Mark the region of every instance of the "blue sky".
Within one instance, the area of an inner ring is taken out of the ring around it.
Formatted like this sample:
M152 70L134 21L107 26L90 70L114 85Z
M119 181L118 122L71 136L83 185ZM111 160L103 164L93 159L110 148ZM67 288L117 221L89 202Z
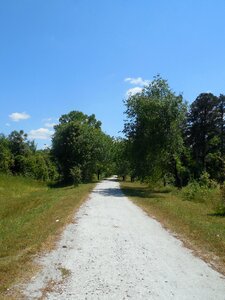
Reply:
M79 110L87 114L95 113L96 117L101 121L103 130L110 135L118 136L123 128L124 110L123 100L128 90L134 88L136 90L158 73L167 80L174 91L183 94L185 100L191 102L202 92L212 92L216 95L225 92L225 0L219 0L153 0L12 0L0 0L0 132L7 134L14 130L22 129L42 147L51 143L52 126L62 114L75 110Z

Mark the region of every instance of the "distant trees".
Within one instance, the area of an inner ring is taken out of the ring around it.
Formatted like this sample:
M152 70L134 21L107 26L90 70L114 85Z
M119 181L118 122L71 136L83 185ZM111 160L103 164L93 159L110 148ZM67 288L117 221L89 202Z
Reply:
M132 173L130 157L130 153L129 144L127 140L126 139L118 138L114 140L113 147L113 157L115 173L119 176L123 178L123 180L125 180L127 175L129 175L134 178L134 174Z
M101 128L101 122L93 115L87 115L79 111L72 111L60 117L59 124L54 127L55 131L52 140L52 148L45 150L37 150L34 142L28 140L27 134L23 130L11 132L8 137L0 133L0 172L23 175L42 180L63 180L64 182L76 184L89 181L95 178L99 179L103 176L108 176L115 173L124 179L129 175L132 181L136 178L143 181L160 181L164 184L172 183L179 188L194 180L203 182L207 178L208 182L215 181L222 184L225 180L225 95L216 96L211 93L201 93L189 107L180 95L175 94L169 86L167 81L156 75L150 84L144 87L141 92L130 96L124 101L126 118L124 126L125 138L113 138L103 132Z
M14 131L7 137L3 135L0 135L0 172L17 175L21 175L44 181L51 180L55 180L58 176L57 169L55 164L52 158L49 150L37 150L35 145L33 141L29 141L26 134L22 131Z
M68 114L62 115L59 121L59 125L55 125L55 133L52 140L52 152L58 164L60 172L64 181L69 182L76 181L75 174L81 174L81 181L88 181L92 179L93 175L95 175L99 178L101 173L110 173L111 155L112 139L101 131L101 122L95 119L95 115L86 115L78 111L73 111Z
M33 141L29 141L27 135L23 130L11 132L8 137L0 134L0 172L16 175L21 175L45 181L54 180L62 180L67 183L77 183L91 181L95 175L99 180L101 176L111 175L114 169L113 154L113 139L101 130L101 122L96 119L94 114L89 116L78 111L72 111L67 114L62 115L59 120L59 124L55 126L55 132L52 139L52 148L44 150L37 150Z

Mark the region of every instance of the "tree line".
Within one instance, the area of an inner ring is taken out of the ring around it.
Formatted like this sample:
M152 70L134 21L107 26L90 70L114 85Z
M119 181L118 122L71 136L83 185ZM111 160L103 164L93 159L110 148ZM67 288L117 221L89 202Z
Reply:
M170 88L167 81L156 75L153 81L138 94L132 95L124 101L126 109L125 113L126 117L124 128L125 138L119 141L118 151L122 157L117 167L120 174L124 178L129 174L132 179L137 178L143 181L163 181L164 184L171 183L178 187L186 186L192 180L198 180L203 177L217 182L222 184L225 179L225 96L221 94L219 98L211 93L201 93L190 106L186 103L181 95L177 95Z
M114 174L120 175L124 179L128 176L133 180L139 180L149 182L161 182L165 185L172 184L178 187L182 187L194 180L207 179L222 184L225 179L225 96L221 95L217 97L211 93L201 93L190 106L185 102L182 95L178 95L169 87L168 82L157 75L152 82L139 93L130 96L124 100L126 118L123 131L124 138L114 138L103 132L101 128L101 122L97 120L94 114L90 116L78 111L72 111L61 116L58 124L54 128L51 148L43 150L37 150L34 141L30 141L24 131L13 131L7 136L0 134L0 172L31 177L35 179L46 181L60 181L77 184L81 182L85 182Z
M96 119L94 114L89 116L78 111L71 111L70 113L62 115L59 120L59 124L54 127L55 131L52 140L52 144L51 148L38 151L34 141L29 141L26 133L22 130L18 131L14 131L7 136L0 134L0 172L15 175L20 175L44 181L59 181L70 184L71 183L77 184L81 182L87 182L94 179L99 179L103 176L108 176L112 174L113 165L112 160L112 151L113 139L102 131L101 126L101 122Z

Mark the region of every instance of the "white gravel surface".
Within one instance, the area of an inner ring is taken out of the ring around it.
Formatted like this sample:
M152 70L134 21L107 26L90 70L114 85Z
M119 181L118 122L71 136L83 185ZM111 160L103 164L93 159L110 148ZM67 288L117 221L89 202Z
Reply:
M88 200L80 209L75 218L75 222L66 228L56 249L43 257L39 261L43 266L43 270L27 285L24 292L27 299L37 299L44 295L44 299L104 299L108 300L137 299L193 299L216 300L225 299L225 278L220 274L209 267L206 263L192 255L191 251L183 247L181 242L164 229L157 221L149 217L123 195L117 182L111 179L99 183L91 194ZM41 293L45 288L45 294Z

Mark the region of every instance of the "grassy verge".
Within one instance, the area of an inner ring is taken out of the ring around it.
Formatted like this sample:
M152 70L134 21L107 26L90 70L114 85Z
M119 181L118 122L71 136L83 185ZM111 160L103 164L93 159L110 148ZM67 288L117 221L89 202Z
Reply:
M95 185L91 184L80 185L75 188L73 186L61 188L50 188L43 183L19 177L15 177L0 175L0 295L4 293L11 285L16 283L25 274L27 274L27 269L32 270L33 266L30 259L39 251L44 250L49 250L53 247L58 235L66 224L71 222L75 211L87 197L88 194Z
M213 208L207 203L200 203L182 200L182 199L179 193L175 194L166 190L159 189L157 190L151 189L147 186L139 183L134 183L122 182L121 187L123 191L133 202L141 207L150 215L156 218L165 227L170 230L182 240L186 246L194 250L194 252L208 262L218 270L225 275L225 218L214 214Z

